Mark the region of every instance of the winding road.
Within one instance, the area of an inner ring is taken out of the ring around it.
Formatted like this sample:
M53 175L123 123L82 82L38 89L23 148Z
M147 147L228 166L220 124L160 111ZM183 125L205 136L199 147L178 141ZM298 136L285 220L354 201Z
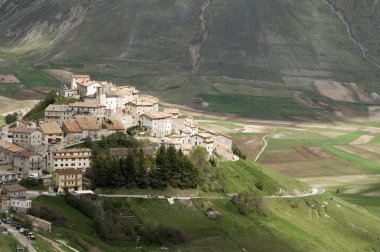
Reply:
M231 196L172 196L169 198L164 196L144 195L138 195L118 194L99 194L97 195L101 197L116 198L130 198L151 199L168 199L172 200L177 199L181 200L198 199L231 199ZM314 196L321 195L325 193L325 190L322 188L312 188L311 192L297 195L278 195L264 196L264 198L304 198Z

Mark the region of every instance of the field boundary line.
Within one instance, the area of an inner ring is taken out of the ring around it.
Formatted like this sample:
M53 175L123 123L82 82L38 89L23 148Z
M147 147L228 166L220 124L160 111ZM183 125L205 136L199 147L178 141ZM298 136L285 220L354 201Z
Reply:
M268 145L268 143L266 139L269 136L273 134L277 131L277 129L276 127L273 131L263 136L262 140L264 143L263 148L262 146L261 150L256 157L255 156L254 162L257 162L258 158L259 159L266 149Z

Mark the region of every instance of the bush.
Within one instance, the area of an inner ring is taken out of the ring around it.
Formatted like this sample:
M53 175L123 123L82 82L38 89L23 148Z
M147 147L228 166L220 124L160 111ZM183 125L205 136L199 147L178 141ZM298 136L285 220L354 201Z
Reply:
M167 226L160 225L158 226L150 226L143 228L140 232L143 238L144 240L144 238L150 243L162 245L165 244L176 244L183 243L186 241L184 233L180 230Z
M27 188L28 189L44 189L44 186L43 179L27 178L25 178L20 180L19 184Z
M266 215L267 213L267 209L263 196L253 193L244 192L242 193L237 194L239 195L233 197L232 202L235 203L238 209L239 213L246 215L253 213L260 215Z
M53 208L49 208L45 206L38 206L32 205L32 208L29 209L29 213L34 216L47 220L58 226L67 227L68 225L68 221L66 217L57 209Z

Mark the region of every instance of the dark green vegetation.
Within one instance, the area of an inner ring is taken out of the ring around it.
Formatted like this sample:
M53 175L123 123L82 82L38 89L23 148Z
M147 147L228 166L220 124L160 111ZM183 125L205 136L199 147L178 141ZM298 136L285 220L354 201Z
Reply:
M23 118L27 120L35 121L44 118L45 109L51 104L62 104L73 103L77 101L78 101L78 99L72 98L65 98L58 95L56 91L52 91L46 95L43 100L42 100L29 111Z
M17 120L18 114L19 113L15 112L11 114L7 114L4 118L4 122L7 124L11 124L15 122Z
M348 36L346 27L336 14L322 1L305 0L297 3L291 0L277 1L213 0L205 10L205 27L208 37L200 44L199 57L194 64L189 52L189 45L198 42L201 33L199 13L203 0L182 0L142 2L133 0L99 1L67 1L21 2L14 0L5 0L0 9L0 72L9 73L13 72L30 88L39 86L52 87L59 83L41 75L40 69L60 69L62 64L67 71L91 74L93 78L111 80L117 83L132 83L142 90L151 92L168 102L187 103L193 98L201 98L210 103L209 110L238 113L245 116L278 119L291 118L295 116L331 119L335 110L343 111L346 116L365 115L365 111L355 107L352 112L350 103L338 103L319 94L314 85L314 80L334 80L344 82L355 82L367 92L378 92L380 88L376 83L380 76L379 69L363 57L361 49ZM379 41L376 25L380 15L379 6L375 0L364 1L330 0L347 20L355 38L368 49L367 55L376 62L380 56L376 49ZM6 86L5 94L12 95L14 86ZM365 103L377 103L376 99ZM247 96L240 100L241 93ZM190 106L200 106L191 102Z
M20 180L19 184L27 188L27 189L34 190L44 190L46 189L43 182L43 179L28 178L24 178Z
M99 141L93 142L87 142L82 145L92 149L94 155L90 175L92 179L94 187L106 187L144 188L165 189L169 186L173 188L187 189L196 188L201 184L206 191L206 188L216 191L224 191L222 181L226 180L207 159L208 157L207 151L201 148L196 148L190 152L190 156L186 156L179 149L178 151L172 146L167 148L163 145L159 147L154 156L143 152L144 143L136 140L135 138L119 132L103 138ZM126 157L114 157L110 152L111 147L120 147L129 148Z

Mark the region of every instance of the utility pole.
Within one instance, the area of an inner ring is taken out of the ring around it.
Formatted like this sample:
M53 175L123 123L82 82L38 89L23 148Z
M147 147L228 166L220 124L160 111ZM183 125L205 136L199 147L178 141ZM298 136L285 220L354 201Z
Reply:
M63 65L61 65L61 90L63 90L64 89L63 84Z

